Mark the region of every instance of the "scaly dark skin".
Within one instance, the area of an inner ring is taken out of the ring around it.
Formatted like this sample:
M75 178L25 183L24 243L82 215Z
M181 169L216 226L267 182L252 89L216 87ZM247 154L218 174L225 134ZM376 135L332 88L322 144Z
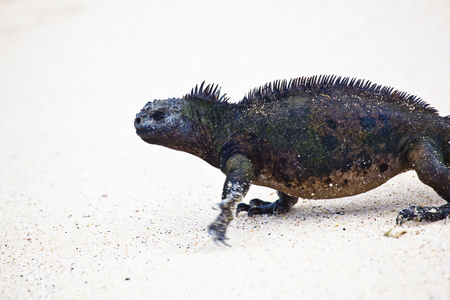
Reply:
M240 103L229 103L215 85L197 87L184 97L148 102L136 116L135 123L136 132L144 141L196 155L226 174L219 216L208 228L215 242L225 243L227 226L233 220L233 211L239 212L244 211L250 216L260 214L287 213L297 202L299 197L310 199L324 199L344 197L363 193L379 186L391 178L408 170L415 170L423 183L431 187L446 201L450 203L450 117L443 117L420 98L366 81L332 76L300 77L289 81L277 81L253 90ZM409 220L430 221L446 219L450 212L449 203L438 207L410 207L401 211L396 220L399 225ZM244 198L251 184L266 186L278 190L279 199L272 204L255 198L248 204L238 203Z

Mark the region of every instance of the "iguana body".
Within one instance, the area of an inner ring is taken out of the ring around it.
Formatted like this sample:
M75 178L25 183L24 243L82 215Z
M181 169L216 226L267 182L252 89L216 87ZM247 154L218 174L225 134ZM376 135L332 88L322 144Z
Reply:
M224 242L226 229L232 218L236 205L242 200L251 184L266 186L277 190L280 199L271 204L254 198L249 205L240 203L236 211L248 211L248 215L289 211L300 197L311 199L337 198L359 194L377 187L396 175L408 170L415 170L420 180L431 187L446 201L450 203L450 117L440 117L436 110L419 98L365 81L331 76L315 76L275 82L253 90L240 103L229 103L224 96L220 97L217 86L197 87L184 97L150 102L136 115L135 126L137 133L144 141L191 153L203 159L226 174L219 217L209 226L209 232L216 241ZM400 212L396 222L401 224L405 220L437 220L446 218L450 211L450 204L439 207L411 207Z

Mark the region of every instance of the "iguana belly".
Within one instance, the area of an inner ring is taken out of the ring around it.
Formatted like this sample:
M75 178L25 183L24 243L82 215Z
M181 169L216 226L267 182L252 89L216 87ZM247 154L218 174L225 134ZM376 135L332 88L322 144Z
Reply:
M390 156L374 159L369 167L363 167L355 165L344 171L341 169L334 170L326 174L311 176L305 175L300 171L295 178L287 179L288 177L282 175L284 170L271 170L263 168L255 178L253 184L269 187L277 190L292 196L296 196L307 199L325 199L345 197L354 195L366 192L379 186L398 174L408 170L408 167L402 162L400 158L389 155Z

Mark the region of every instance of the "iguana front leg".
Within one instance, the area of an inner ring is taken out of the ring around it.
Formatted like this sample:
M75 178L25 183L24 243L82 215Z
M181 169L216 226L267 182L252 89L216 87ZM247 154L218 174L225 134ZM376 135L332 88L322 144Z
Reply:
M216 243L220 242L226 245L225 241L226 239L225 235L227 227L233 219L233 216L236 205L243 199L249 188L254 177L254 170L252 162L241 154L236 154L228 159L223 170L227 177L224 184L222 196L222 201L219 205L221 212L214 222L209 225L208 230L209 233L213 238Z

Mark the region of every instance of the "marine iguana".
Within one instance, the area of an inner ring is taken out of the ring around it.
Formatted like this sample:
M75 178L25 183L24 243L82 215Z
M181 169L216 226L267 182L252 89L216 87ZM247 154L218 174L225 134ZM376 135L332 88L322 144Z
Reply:
M199 157L220 170L226 175L220 206L221 212L208 229L215 242L227 243L225 235L228 224L232 221L235 208L237 213L244 211L250 216L260 214L287 213L297 202L299 197L310 199L323 199L344 197L363 193L381 185L389 179L407 170L415 170L423 183L431 187L448 203L438 207L411 206L399 212L396 221L400 225L406 220L430 221L446 219L450 212L450 116L443 117L421 98L367 81L333 75L325 76L301 77L289 80L274 81L252 90L238 103L231 103L224 93L221 97L219 86L213 84L205 86L204 82L182 98L149 101L136 116L134 123L137 134L146 142L190 153ZM239 203L246 194L251 184L269 187L277 190L279 199L272 203L254 199L248 204Z

